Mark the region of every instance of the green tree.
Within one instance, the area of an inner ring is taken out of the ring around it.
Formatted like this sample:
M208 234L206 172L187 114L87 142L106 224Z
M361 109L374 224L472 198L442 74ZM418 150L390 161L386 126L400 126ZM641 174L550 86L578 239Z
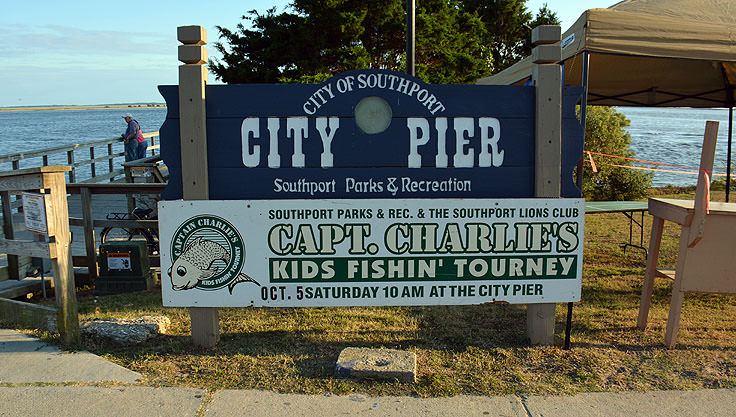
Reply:
M539 25L559 25L560 21L554 13L544 4L534 17L525 4L526 0L459 0L466 11L477 13L485 25L486 30L482 39L484 44L489 48L494 66L494 73L502 70L531 54L531 29Z
M633 166L633 161L622 159L592 155L599 172L593 172L591 164L586 160L583 165L583 195L587 200L600 201L618 201L639 199L646 196L652 180L653 174L638 170L612 166L608 164L628 166ZM585 141L585 150L592 152L629 158L635 157L635 152L630 149L631 138L624 128L630 125L630 121L613 107L599 106L587 106Z
M272 8L261 14L254 10L250 11L249 15L241 17L254 29L247 29L243 23L239 23L235 32L219 26L220 38L225 40L227 46L218 41L213 45L223 56L222 60L210 61L209 66L218 79L230 83L274 83L284 76L299 76L299 68L311 67L314 59L305 54L302 45L310 45L313 34L307 29L305 17L287 13L276 14L276 9Z
M483 44L483 36L485 32L485 26L476 13L462 10L455 2L444 0L423 0L417 2L416 40L416 76L429 83L469 83L490 74L493 68L492 56ZM405 44L401 51L402 63L396 70L403 71L405 67ZM404 36L403 24L400 33Z
M234 30L218 26L220 40L214 46L224 57L210 62L210 68L217 78L228 83L317 82L342 71L365 68L378 68L403 71L405 67L405 0L294 0L286 11L278 13L274 7L262 14L253 9ZM424 0L417 2L416 49L416 72L418 77L429 83L467 83L501 69L522 56L530 53L528 46L531 26L542 23L557 22L555 15L544 7L534 20L523 4L525 0L476 1L472 0ZM495 65L496 60L502 63L502 68Z

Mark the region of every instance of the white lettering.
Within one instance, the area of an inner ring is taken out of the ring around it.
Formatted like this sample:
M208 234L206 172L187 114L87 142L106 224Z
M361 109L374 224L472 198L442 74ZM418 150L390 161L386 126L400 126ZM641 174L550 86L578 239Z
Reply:
M429 122L424 118L407 118L407 126L409 130L410 153L408 157L408 168L421 168L421 156L418 152L418 147L426 144L429 140ZM421 135L418 134L421 129Z
M281 164L280 159L278 143L278 133L280 126L279 119L271 116L268 120L268 128L270 136L269 143L269 147L268 164L269 168L279 168Z
M250 117L244 119L241 125L242 156L243 163L247 167L257 167L260 161L260 145L253 145L253 152L250 151L250 143L251 133L253 139L257 139L259 136L259 118Z
M497 167L501 166L503 162L504 151L498 149L498 142L500 138L500 123L498 119L490 117L481 117L479 120L481 148L479 154L479 167L488 167L492 166Z
M468 117L459 117L454 119L454 127L456 135L456 150L453 162L454 166L460 168L469 168L473 166L474 160L474 151L472 148L465 152L465 145L469 144L469 140L465 138L465 134L467 131L469 139L474 136L474 130L473 119Z
M332 85L330 84L327 84L321 88L328 93L331 99L335 97L333 93L332 92Z
M287 117L287 137L291 136L294 142L294 151L292 155L292 166L301 168L305 167L305 156L302 149L302 141L308 137L308 126L306 117Z
M316 120L316 126L321 138L323 146L323 151L321 155L321 167L333 167L333 155L331 149L331 144L336 132L339 127L339 117L330 117L329 119L325 117L321 117ZM326 132L328 127L330 130L329 134Z
M447 118L441 117L437 117L435 121L435 125L437 132L438 136L437 149L437 154L435 158L435 163L437 168L447 168L448 164L448 156L446 150L446 138L447 122Z

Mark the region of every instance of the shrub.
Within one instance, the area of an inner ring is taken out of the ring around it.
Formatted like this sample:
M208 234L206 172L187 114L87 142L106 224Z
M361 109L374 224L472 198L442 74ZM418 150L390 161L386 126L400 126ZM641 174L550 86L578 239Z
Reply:
M652 181L653 173L644 171L612 166L608 164L634 166L633 161L624 159L604 157L593 155L598 171L594 173L586 155L586 159L583 164L583 195L587 200L600 201L612 201L633 200L645 197ZM630 121L613 107L601 106L588 106L586 119L585 150L604 154L631 158L635 156L635 152L630 149L631 138L624 128L630 125Z

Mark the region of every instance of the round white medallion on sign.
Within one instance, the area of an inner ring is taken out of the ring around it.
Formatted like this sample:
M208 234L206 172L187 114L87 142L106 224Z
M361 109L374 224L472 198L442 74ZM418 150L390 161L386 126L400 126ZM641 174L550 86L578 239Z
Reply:
M386 130L390 124L392 117L392 110L390 105L383 98L374 96L362 98L355 108L354 114L357 125L364 133L371 134L375 134L380 133Z

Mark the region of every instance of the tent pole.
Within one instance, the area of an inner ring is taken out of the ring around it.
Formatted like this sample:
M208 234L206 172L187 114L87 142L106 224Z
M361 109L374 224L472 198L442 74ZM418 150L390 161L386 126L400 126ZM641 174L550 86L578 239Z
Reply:
M406 0L407 17L406 24L406 73L415 76L415 4L415 0Z
M580 119L583 129L583 135L585 135L587 108L588 87L589 55L588 51L583 51L583 68L582 81L584 90L581 105ZM568 307L564 342L563 349L568 351L570 348L570 343L573 309L573 302L569 302ZM583 171L583 154L579 163L578 166L576 182L582 193Z
M587 108L588 89L589 57L588 51L583 51L582 85L584 90L581 103L580 118L583 129L583 135L585 135ZM583 172L583 155L581 155L581 160L578 167L576 182L582 192Z
M731 179L732 141L733 118L734 98L734 85L732 85L725 69L725 64L721 63L721 70L724 81L726 97L726 105L729 110L728 137L727 150L727 165L726 170L725 193L725 202L729 202Z
M727 169L726 182L725 184L726 188L725 201L729 202L730 187L731 179L732 137L733 115L733 102L729 107L728 137L727 158Z

